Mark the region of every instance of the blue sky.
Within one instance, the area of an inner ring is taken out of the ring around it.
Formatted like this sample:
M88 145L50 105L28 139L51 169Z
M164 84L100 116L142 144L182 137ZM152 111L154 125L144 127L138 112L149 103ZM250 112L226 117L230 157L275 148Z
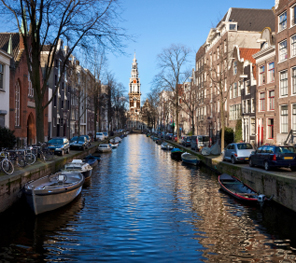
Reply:
M213 0L209 1L191 0L121 0L121 5L123 9L122 17L125 21L120 25L127 30L128 34L134 35L135 42L129 42L125 50L126 55L115 55L109 54L108 59L108 69L113 72L117 81L122 83L128 93L128 85L131 72L131 66L135 50L139 68L139 75L141 82L142 102L152 86L153 77L160 71L157 67L157 55L162 52L162 48L168 48L172 44L182 44L192 48L189 67L194 69L194 58L196 52L206 39L210 29L218 23L223 17L230 7L266 9L270 9L275 5L275 0Z

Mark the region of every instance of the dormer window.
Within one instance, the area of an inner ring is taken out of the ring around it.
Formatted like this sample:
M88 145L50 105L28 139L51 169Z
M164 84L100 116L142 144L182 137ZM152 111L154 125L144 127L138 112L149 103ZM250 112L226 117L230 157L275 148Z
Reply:
M234 31L236 31L237 25L234 23L230 23L229 26L229 30Z

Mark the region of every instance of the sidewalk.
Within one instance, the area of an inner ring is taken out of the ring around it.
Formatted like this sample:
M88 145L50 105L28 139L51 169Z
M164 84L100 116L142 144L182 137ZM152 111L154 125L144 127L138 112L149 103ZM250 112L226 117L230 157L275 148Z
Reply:
M249 164L233 164L229 162L222 161L222 155L218 156L208 155L210 156L205 156L179 144L165 140L169 143L190 153L198 156L201 160L201 162L217 174L225 173L236 176L240 179L245 183L257 191L264 194L268 197L273 196L273 200L278 203L296 212L296 172L291 172L291 170L287 168L281 168L274 170L270 171L266 171L262 168L249 167Z

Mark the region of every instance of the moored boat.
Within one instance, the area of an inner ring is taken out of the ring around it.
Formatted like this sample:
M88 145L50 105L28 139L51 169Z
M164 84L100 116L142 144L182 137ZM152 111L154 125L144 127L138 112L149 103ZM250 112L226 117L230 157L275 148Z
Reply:
M200 161L200 159L196 156L186 152L181 155L182 162L195 165L199 165Z
M113 149L117 148L119 144L117 143L110 143L111 148Z
M223 174L218 176L218 181L222 189L229 194L234 197L242 201L255 202L263 202L267 199L265 195L261 194L260 194L250 187L234 176L232 176L227 174Z
M89 180L92 175L92 171L93 169L90 164L86 163L79 159L73 159L72 162L65 165L64 171L69 171L78 172L82 174L84 176L85 180L85 181Z
M177 160L182 160L181 157L182 154L184 153L181 149L177 148L173 148L171 151L171 158Z
M36 215L46 212L54 210L63 206L69 203L75 199L81 192L82 186L84 182L84 177L81 173L77 172L59 172L55 174L42 177L34 181L28 183L24 186L24 190L26 197L27 201L29 205Z
M98 151L103 153L108 152L112 152L112 149L109 144L100 144L97 149Z
M168 143L167 142L163 142L161 145L161 149L166 150L167 150L167 147Z
M100 162L100 158L98 157L96 157L92 155L90 155L86 156L83 160L84 162L89 164L90 166L95 167L98 163L99 160Z

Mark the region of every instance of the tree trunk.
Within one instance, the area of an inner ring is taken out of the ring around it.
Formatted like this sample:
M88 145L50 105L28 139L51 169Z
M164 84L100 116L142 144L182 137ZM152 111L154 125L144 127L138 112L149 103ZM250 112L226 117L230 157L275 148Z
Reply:
M224 144L225 130L225 126L224 107L223 109L224 104L222 102L221 104L220 110L221 114L220 113L221 121L221 153L224 149Z
M191 116L192 122L192 133L194 136L195 132L194 119L194 115L193 111Z
M35 99L35 103L36 121L36 128L37 142L35 143L44 142L44 110L42 104L42 99Z

